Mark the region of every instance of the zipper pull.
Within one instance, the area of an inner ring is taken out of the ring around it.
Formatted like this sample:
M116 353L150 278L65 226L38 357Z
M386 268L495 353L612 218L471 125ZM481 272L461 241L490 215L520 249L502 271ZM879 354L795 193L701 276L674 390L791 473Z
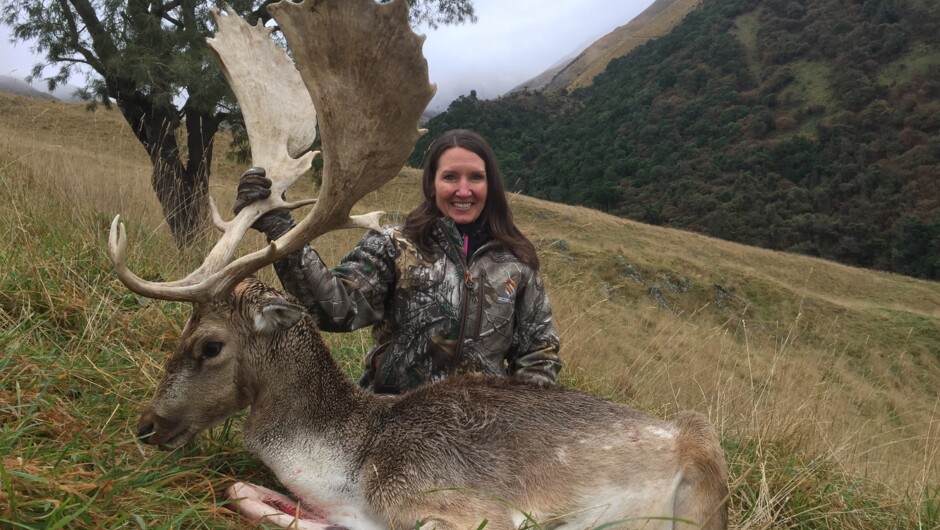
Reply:
M474 281L471 276L471 274L469 270L465 270L465 283L468 288L472 288L474 285Z

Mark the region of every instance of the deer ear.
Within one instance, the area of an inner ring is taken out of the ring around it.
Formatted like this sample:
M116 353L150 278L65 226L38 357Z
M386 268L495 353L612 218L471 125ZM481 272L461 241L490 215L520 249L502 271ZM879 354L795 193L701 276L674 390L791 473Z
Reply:
M260 311L255 315L254 320L255 331L260 334L267 335L287 330L295 325L304 315L304 310L301 306L281 301L269 303L262 307Z

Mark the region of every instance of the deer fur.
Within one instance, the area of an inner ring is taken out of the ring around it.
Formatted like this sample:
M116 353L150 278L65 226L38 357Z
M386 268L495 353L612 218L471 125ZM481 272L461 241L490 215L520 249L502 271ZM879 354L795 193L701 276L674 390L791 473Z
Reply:
M715 433L702 415L688 411L667 422L585 393L521 384L507 378L460 375L393 398L376 396L359 388L340 371L311 317L287 297L251 278L237 285L228 301L197 304L147 411L140 417L139 434L145 442L170 448L184 444L206 428L249 406L251 410L243 424L244 445L270 468L285 487L305 505L318 506L331 522L353 529L415 528L468 529L487 521L486 528L512 529L530 518L548 528L581 529L621 520L620 528L726 528L727 475L722 451Z

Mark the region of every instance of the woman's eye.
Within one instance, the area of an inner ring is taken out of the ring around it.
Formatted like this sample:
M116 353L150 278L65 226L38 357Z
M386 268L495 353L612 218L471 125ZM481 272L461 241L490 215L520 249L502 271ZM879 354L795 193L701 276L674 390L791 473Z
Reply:
M477 173L470 175L470 180L475 182L479 182L487 180L485 174Z
M443 181L449 182L453 182L457 181L457 176L452 174L446 174L441 177Z
M201 356L203 359L207 359L212 358L216 356L221 352L223 345L221 342L208 342L202 346Z

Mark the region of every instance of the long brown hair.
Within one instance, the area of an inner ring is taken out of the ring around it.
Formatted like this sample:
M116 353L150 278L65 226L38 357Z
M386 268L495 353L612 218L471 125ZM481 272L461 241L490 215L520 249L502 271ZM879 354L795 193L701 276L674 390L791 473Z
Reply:
M492 237L498 241L520 261L538 271L540 263L534 246L516 226L507 200L504 183L494 153L484 138L471 130L455 129L443 133L430 147L425 156L423 176L423 193L425 201L407 216L403 230L404 234L424 252L430 253L431 245L431 226L434 220L444 215L437 207L434 196L434 182L439 160L443 153L450 148L459 147L469 150L477 155L484 161L487 184L487 198L479 220L487 226Z

